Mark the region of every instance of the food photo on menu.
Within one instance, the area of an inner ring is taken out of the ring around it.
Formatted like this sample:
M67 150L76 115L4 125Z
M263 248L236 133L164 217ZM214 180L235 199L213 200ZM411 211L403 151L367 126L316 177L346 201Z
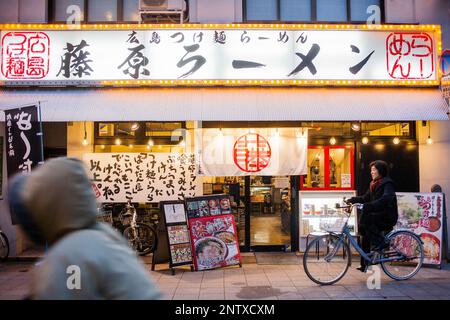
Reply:
M398 222L396 228L399 229L403 228L408 229L419 235L423 242L423 246L425 257L424 264L440 264L442 260L442 236L443 230L442 226L443 208L443 199L442 194L436 193L419 194L403 193L397 193L398 210L399 214ZM409 244L405 243L400 245L406 248Z
M190 221L193 246L194 250L194 263L197 270L204 270L240 264L240 256L239 247L237 242L233 216L209 217L197 219Z
M167 227L169 239L169 244L174 244L185 243L190 241L189 233L186 225L181 225L177 226L169 226Z
M170 246L170 248L172 259L173 264L177 264L181 263L190 262L192 261L192 253L191 246L188 242L187 244L178 244Z

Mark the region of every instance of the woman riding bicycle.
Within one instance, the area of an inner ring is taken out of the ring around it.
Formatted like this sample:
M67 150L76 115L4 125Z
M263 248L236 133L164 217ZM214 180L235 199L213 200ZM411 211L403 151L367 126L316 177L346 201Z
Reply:
M398 219L398 212L394 181L389 176L389 169L387 163L381 160L377 160L370 163L371 175L372 179L369 190L362 196L349 199L347 203L363 203L362 211L358 218L358 228L361 239L361 247L364 252L370 253L372 249L376 250L380 250L385 246L382 233L391 231L396 224ZM361 266L357 269L365 273L367 267L367 263L365 259L361 258Z

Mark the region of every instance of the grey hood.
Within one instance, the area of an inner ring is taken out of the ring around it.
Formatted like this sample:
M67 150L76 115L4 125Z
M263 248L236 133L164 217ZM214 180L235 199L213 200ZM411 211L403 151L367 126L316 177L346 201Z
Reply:
M45 241L52 244L71 231L96 227L97 210L96 201L94 193L84 165L80 160L72 158L56 158L47 161L27 175L22 174L15 177L10 181L8 196L11 211L30 237L37 242Z

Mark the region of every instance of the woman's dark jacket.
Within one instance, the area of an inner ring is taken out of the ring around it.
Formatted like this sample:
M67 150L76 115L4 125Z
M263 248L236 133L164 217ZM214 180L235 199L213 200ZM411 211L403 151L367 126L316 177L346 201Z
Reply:
M348 202L353 203L364 203L363 214L369 214L379 216L379 218L387 228L392 227L397 223L398 217L397 198L396 198L394 181L388 177L384 177L379 185L372 191L369 189L363 196L350 198Z

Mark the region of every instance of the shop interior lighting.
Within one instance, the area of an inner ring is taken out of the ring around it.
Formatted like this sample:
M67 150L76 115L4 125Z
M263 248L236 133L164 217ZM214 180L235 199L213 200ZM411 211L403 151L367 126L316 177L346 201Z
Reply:
M330 138L329 142L331 145L335 145L336 143L336 139L334 136Z
M393 140L393 142L396 146L397 145L400 143L400 139L397 137L396 136Z
M120 139L116 139L115 142L116 145L121 145L121 140Z
M369 138L367 137L363 137L362 139L362 143L365 145L369 143Z
M149 139L148 144L149 148L150 147L154 146L154 143L152 139Z
M351 125L351 129L356 132L360 131L361 127L361 124L358 122L353 122Z
M82 141L83 146L87 146L88 145L87 136L86 121L84 123L84 136L83 143Z
M159 29L206 30L240 30L298 30L302 31L313 30L347 30L405 32L432 32L436 34L436 55L441 57L442 47L441 34L441 25L393 25L389 24L381 25L331 24L81 24L79 30L155 30ZM168 80L164 79L140 80L108 80L95 82L103 86L161 86L165 87L176 86L310 86L367 87L434 87L440 85L441 71L438 67L437 74L437 79L431 80L338 80L323 79L313 80L292 80L276 79L270 80L248 79L244 80L236 79L223 80L215 79L193 80ZM67 24L0 24L0 30L45 30L49 31L56 30L71 30L72 26Z
M133 123L131 127L131 130L134 131L138 130L139 128L139 124L137 123Z

